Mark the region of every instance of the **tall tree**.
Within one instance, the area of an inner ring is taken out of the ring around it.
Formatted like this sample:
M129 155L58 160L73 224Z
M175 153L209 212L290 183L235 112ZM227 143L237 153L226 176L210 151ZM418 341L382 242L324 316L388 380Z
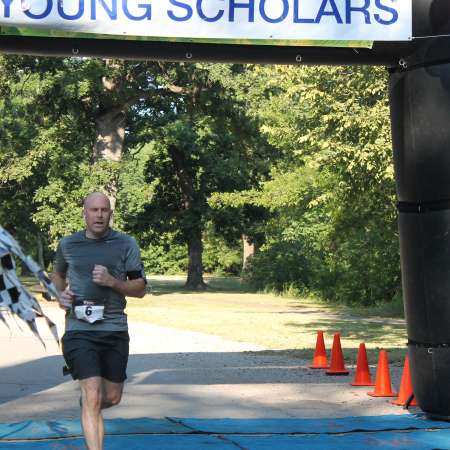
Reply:
M3 152L4 164L0 164L3 179L10 183L20 182L29 186L33 179L39 175L39 182L35 184L27 201L33 206L30 215L39 228L49 234L51 241L82 226L79 204L86 193L94 189L107 189L114 204L119 182L122 157L132 148L143 144L148 137L143 131L141 108L160 110L156 100L153 106L148 106L148 100L160 87L161 83L157 81L161 66L156 63L147 63L75 58L48 59L43 58L3 57L1 66L4 74L4 100L11 101L11 95L17 104L20 90L27 106L22 117L22 134L29 137L23 148L13 144L7 152ZM150 119L146 117L145 126L151 128ZM20 134L16 134L13 139L20 140ZM120 225L120 216L116 225Z
M267 161L271 148L260 138L255 122L247 117L242 103L237 101L233 91L223 81L234 72L242 70L240 66L217 66L194 64L176 66L165 72L167 84L173 96L164 113L165 122L154 133L154 143L148 165L147 175L153 194L140 219L140 225L143 230L150 228L149 239L157 240L160 233L171 231L177 241L187 244L189 262L186 286L192 289L204 289L202 259L203 246L202 241L205 223L220 219L206 202L214 191L228 192L245 189L256 185L267 172Z
M39 77L32 74L32 70L25 70L24 66L28 68L33 64L37 68L37 63L28 58L12 58L0 57L0 206L0 223L18 238L27 252L33 254L42 266L46 266L49 261L49 255L46 250L46 236L33 219L33 215L37 212L37 206L33 199L34 194L41 184L46 182L46 177L43 170L42 151L34 145L38 132L33 121L31 125L28 120L36 108L33 101L39 90Z

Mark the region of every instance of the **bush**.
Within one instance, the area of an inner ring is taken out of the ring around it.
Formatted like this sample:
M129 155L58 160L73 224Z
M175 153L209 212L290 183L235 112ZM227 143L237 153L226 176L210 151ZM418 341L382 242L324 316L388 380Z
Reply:
M159 244L155 245L144 246L141 250L142 257L145 269L148 274L158 274L169 275L183 273L187 272L188 262L187 246L179 243L169 234L162 234ZM237 275L240 273L242 264L241 250L238 244L232 247L226 244L225 240L209 231L205 233L203 243L203 267L205 273L210 273L232 275Z
M297 241L289 242L282 241L280 242L272 242L263 246L256 254L249 258L247 266L243 274L244 280L248 282L257 289L275 290L277 292L296 289L302 290L308 285L309 277L308 263L302 253L302 247L301 243Z
M204 240L203 265L205 273L214 273L220 275L239 275L242 267L242 250L239 244L231 247L225 243L224 239L212 233L206 233Z
M159 245L154 245L141 249L142 258L147 275L152 274L159 274L172 275L186 272L188 263L187 252L186 246L174 243L169 243L165 242Z

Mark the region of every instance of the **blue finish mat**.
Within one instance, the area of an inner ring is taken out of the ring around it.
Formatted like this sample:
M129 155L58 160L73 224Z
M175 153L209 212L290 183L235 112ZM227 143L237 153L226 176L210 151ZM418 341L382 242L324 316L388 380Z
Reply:
M81 425L79 419L64 419L56 421L27 421L10 424L0 424L0 441L6 439L10 440L62 438L76 436L82 436ZM167 419L156 419L141 418L137 419L123 419L105 420L105 434L157 434L188 433L192 431L188 428L181 424Z
M450 450L450 430L441 430L438 432L416 431L406 432L390 432L360 433L340 435L290 436L279 436L233 437L233 441L241 447L250 450L295 450L299 449L304 450L360 450L384 449L409 450Z
M292 435L244 436L228 435L223 437L206 435L144 435L122 436L106 436L104 450L147 450L151 449L160 450L234 450L241 448L248 450L350 450L394 449L399 450L450 450L450 430L441 430L437 432L422 431L359 433L339 435ZM69 438L65 439L38 441L0 442L0 450L86 450L82 438Z
M224 441L217 437L206 435L136 435L132 436L106 436L104 444L104 450L152 450L207 450L211 449L216 450L236 450L236 446L233 443ZM71 438L62 440L44 441L0 442L0 450L86 450L83 439L79 438L75 439Z
M105 421L105 450L141 449L174 450L184 449L189 450L235 450L240 447L249 450L295 450L299 449L318 450L338 449L343 450L367 449L450 450L450 423L446 422L427 420L424 415L397 415L337 418L331 419L204 419L182 418L150 419L117 419ZM0 450L72 450L85 449L78 420L61 420L57 421L29 421L13 424L0 424Z
M431 421L422 414L414 415L407 414L403 415L367 416L320 419L307 419L303 418L293 419L211 419L177 418L172 419L195 431L218 434L318 434L343 433L359 431L377 431L439 428L450 429L450 423L442 421Z
M185 434L194 433L217 434L333 434L363 431L380 431L438 429L450 429L450 422L428 420L424 415L403 415L367 416L323 419L223 419L169 418L157 419L142 418L136 419L121 419L105 420L105 434L120 434L124 435L143 434ZM68 419L55 421L27 421L10 424L0 424L0 440L49 439L82 436L79 419Z

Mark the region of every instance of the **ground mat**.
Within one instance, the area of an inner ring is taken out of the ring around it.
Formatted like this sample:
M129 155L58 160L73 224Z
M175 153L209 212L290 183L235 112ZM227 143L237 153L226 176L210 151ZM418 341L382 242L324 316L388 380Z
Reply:
M385 416L353 417L330 419L196 419L192 418L138 419L117 419L105 421L106 428L105 450L142 449L174 450L243 449L249 450L340 449L397 449L420 450L424 449L450 450L450 423L438 421L431 421L420 415L389 415ZM0 450L13 449L41 450L70 450L85 449L78 420L61 420L57 421L29 421L12 424L0 424Z

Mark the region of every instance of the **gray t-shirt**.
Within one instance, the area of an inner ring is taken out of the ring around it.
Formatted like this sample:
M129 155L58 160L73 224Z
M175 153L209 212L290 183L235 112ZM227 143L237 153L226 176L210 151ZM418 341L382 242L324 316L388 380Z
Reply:
M105 236L99 239L91 239L86 237L85 231L78 232L69 236L62 238L58 246L54 263L54 271L65 274L69 286L75 295L75 301L91 301L105 305L104 319L93 324L77 319L74 314L73 309L68 311L66 315L66 331L84 330L95 331L127 331L127 320L125 312L126 301L124 296L111 288L99 285L93 282L92 273L95 265L105 266L110 274L116 278L124 281L128 279L145 278L139 249L134 238L114 230L110 230Z

